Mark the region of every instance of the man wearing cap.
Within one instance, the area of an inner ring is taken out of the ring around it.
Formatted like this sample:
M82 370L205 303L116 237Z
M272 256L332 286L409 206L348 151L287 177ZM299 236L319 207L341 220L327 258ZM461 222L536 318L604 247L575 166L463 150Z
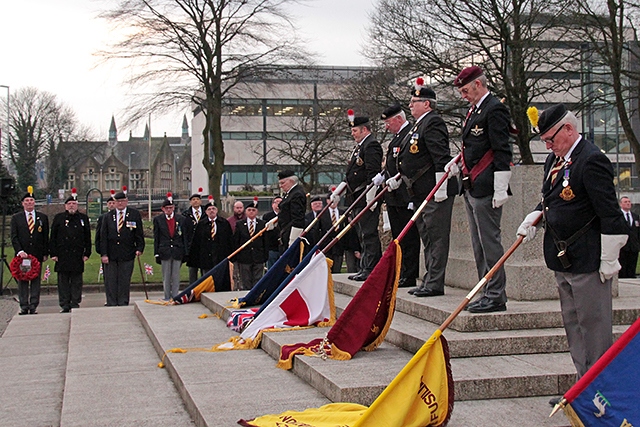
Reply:
M240 279L239 287L234 290L251 290L264 274L264 265L268 256L266 247L265 236L263 234L238 253L232 260L239 273ZM240 247L265 228L265 221L257 217L258 214L257 201L252 200L244 203L245 220L237 222L233 237L235 250Z
M382 148L380 144L371 133L371 124L368 117L354 117L350 122L352 136L356 143L347 167L345 184L340 184L332 196L331 201L337 204L342 190L346 183L347 197L347 203L352 204L366 188L375 176L380 173L382 162ZM364 281L368 277L380 259L382 254L378 230L380 207L377 202L362 217L360 221L355 225L361 245L361 255L360 270L357 274L349 276L349 280ZM365 199L360 201L354 208L354 214L357 215L374 199L377 187L373 185L366 195Z
M95 241L94 243L96 252L100 254L100 246L101 248L100 237L101 233L100 232L103 220L108 214L111 210L115 209L115 191L111 190L110 197L106 200L107 206L107 212L99 216L97 220L96 225ZM104 270L104 264L103 266L103 272Z
M154 217L153 222L154 246L154 255L157 263L161 264L163 279L164 300L169 301L178 294L180 285L180 270L183 259L188 250L189 241L188 236L188 231L192 226L191 221L183 216L174 212L175 208L172 198L168 198L163 201L162 208L163 215L158 215Z
M399 160L401 144L411 129L411 124L406 120L406 115L399 103L384 110L381 116L387 130L394 135L389 143L386 155L385 165L386 169L381 178L375 181L378 185L398 174ZM413 204L404 181L400 180L396 189L385 194L384 198L389 218L393 238L396 239L413 215ZM419 271L420 238L416 226L411 228L400 243L402 251L402 268L398 287L415 287Z
M48 217L44 214L35 210L35 200L32 187L30 185L28 191L22 198L23 211L11 216L11 240L16 256L24 259L32 255L41 263L46 260L49 252L49 226ZM39 274L35 279L28 281L18 280L20 310L19 315L32 314L37 314L36 308L39 304L41 279Z
M206 216L197 224L190 247L187 265L193 267L200 269L200 275L203 275L230 255L232 251L232 243L233 233L227 220L218 215L218 210L214 203L209 203L203 207ZM229 291L229 288L220 288L216 287L216 291Z
M68 313L74 308L78 308L82 298L84 264L89 258L91 254L91 230L88 216L78 211L77 195L73 193L65 202L65 212L56 214L51 224L50 251L51 259L56 262L54 269L58 274L58 289L59 303L62 313Z
M311 211L305 215L305 229L315 220L315 218L319 215L323 208L323 198L320 196L315 196L311 198L310 205ZM321 221L319 218L314 225L309 231L306 236L307 241L309 242L309 246L312 247L318 243L320 239L324 234L324 232L321 227Z
M407 189L411 201L416 208L421 204L444 175L445 166L451 159L447 127L444 121L434 110L437 106L435 93L431 88L423 86L423 80L418 78L415 89L411 91L410 110L416 122L401 143L397 163L398 170ZM426 205L416 222L424 247L424 257L426 272L421 285L411 290L414 296L421 297L439 296L444 294L445 272L448 258L452 208L457 189L454 180L440 186L436 192L433 201ZM386 181L391 192L399 187L399 181L392 177Z
M107 214L101 227L100 247L101 261L105 266L104 271L107 306L125 306L129 304L130 296L130 285L134 264L135 257L143 253L145 245L142 219L138 210L128 207L127 195L123 192L119 192L114 196L116 207Z
M188 231L187 237L190 243L197 224L198 222L207 216L201 206L201 195L199 192L191 195L189 199L190 204L190 208L182 212L182 215L191 221L191 227ZM198 278L198 271L197 267L189 267L189 283L194 283ZM201 187L198 191L202 191Z
M460 174L478 276L480 279L498 262L504 252L501 242L501 228L502 205L507 201L509 193L510 167L512 156L509 140L511 120L507 107L488 91L486 76L480 67L474 66L463 69L454 82L463 98L470 104L462 129L462 158L458 165L450 161L445 170L450 170L450 176ZM506 277L504 267L501 267L484 287L482 297L469 304L467 308L470 313L484 313L506 310Z
M543 247L546 265L555 273L561 304L561 311L570 351L579 379L612 344L612 277L621 269L617 260L620 248L627 242L627 228L622 214L617 204L612 165L606 156L592 143L583 139L578 130L578 120L562 103L543 110L538 123L540 138L551 152L545 162L542 190L542 202L527 216L516 232L525 237L524 242L534 239L536 231L534 221L543 213L545 230Z
M279 185L283 193L283 198L279 205L278 223L280 228L280 250L282 254L301 234L305 225L306 199L306 195L301 185L299 185L298 178L292 170L285 170L278 173Z
M267 269L271 268L277 261L280 255L279 246L278 242L279 238L280 228L277 222L273 230L266 231L264 235L267 249L268 252ZM261 217L266 223L278 216L279 210L279 205L283 197L277 196L272 199L271 204L272 209Z

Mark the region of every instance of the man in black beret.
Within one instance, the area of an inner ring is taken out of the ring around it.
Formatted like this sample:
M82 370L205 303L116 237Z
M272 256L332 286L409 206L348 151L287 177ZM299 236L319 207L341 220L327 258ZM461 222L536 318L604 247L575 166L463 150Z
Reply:
M32 255L41 263L46 260L49 253L49 226L48 217L44 214L35 210L35 201L33 189L30 185L28 190L22 198L23 211L19 212L12 216L10 230L12 243L16 256L25 259ZM39 274L35 279L28 281L18 280L20 315L31 314L37 314L36 308L39 304L41 279Z
M83 275L85 263L91 255L91 230L88 216L78 211L77 195L73 194L65 200L65 212L58 213L54 218L51 225L50 248L51 259L56 262L54 269L58 274L58 288L59 304L63 313L68 313L74 308L78 308L82 298Z
M423 80L418 78L412 91L409 105L412 115L417 120L401 143L397 162L402 181L406 185L410 200L415 207L419 206L444 175L445 166L451 159L448 132L445 122L434 110L437 106L436 95L431 88L424 86ZM428 297L444 295L445 273L449 250L449 238L454 197L457 191L454 180L440 186L436 193L433 201L427 204L416 222L420 237L424 245L424 256L426 272L421 285L409 291L418 297ZM387 180L388 190L393 191L399 187L399 181L392 177Z
M237 269L239 276L239 281L233 290L251 290L264 274L264 264L268 257L268 252L266 246L265 234L257 237L241 251L231 260L234 264L234 271ZM244 209L246 215L245 219L236 223L236 227L233 235L234 251L256 236L266 225L265 221L257 217L258 213L258 207L257 200L245 202Z
M120 192L114 195L116 208L108 213L104 219L100 232L100 247L101 260L104 265L105 289L107 301L107 306L125 306L129 304L130 296L130 284L134 266L134 259L143 253L145 246L143 227L141 215L138 210L128 207L128 200L125 192Z
M517 234L525 237L524 242L532 240L536 233L536 227L532 225L537 218L544 215L544 255L547 266L554 271L560 297L562 316L572 358L580 379L585 373L612 344L612 278L621 268L617 260L620 248L627 242L627 229L624 218L617 204L613 168L607 156L593 143L582 138L578 130L578 120L563 104L557 104L543 111L538 122L540 138L551 152L545 162L542 189L542 202L527 216L518 229Z
M305 229L310 225L323 209L323 197L319 196L313 196L310 201L310 205L311 211L305 214ZM305 236L311 247L318 243L320 239L324 233L321 227L321 223L319 219Z
M283 198L279 205L278 224L280 228L280 252L282 253L299 237L303 230L305 225L306 199L306 195L302 187L299 183L298 178L292 170L285 170L278 173L279 185L283 193Z
M181 215L174 212L175 208L172 198L166 198L162 204L162 215L158 215L153 218L154 256L157 263L161 265L163 280L164 300L168 301L174 297L179 293L180 281L180 269L185 256L188 252L189 238L189 230L192 226L191 221Z
M501 224L502 208L509 195L510 166L512 159L512 153L509 141L511 122L508 108L489 92L486 77L480 67L472 66L462 70L454 82L462 98L469 102L470 106L463 124L462 137L462 158L458 164L451 162L444 169L450 171L450 176L460 175L478 275L479 280L493 267L502 256L504 252L501 242ZM506 310L506 277L504 267L501 267L484 287L482 296L467 306L468 311L472 313L484 313Z
M390 178L396 176L399 171L400 153L403 142L411 130L411 126L406 118L406 114L398 103L383 111L380 118L384 121L385 127L393 136L387 148L385 165L387 170L374 177L374 184L380 185ZM408 192L404 181L400 179L398 188L385 194L384 198L389 218L393 239L397 238L400 233L412 217L414 205ZM402 269L398 287L415 287L419 271L420 238L417 227L411 227L400 243L402 251Z
M190 242L198 222L206 216L201 205L201 201L203 188L199 188L197 192L191 195L189 199L190 207L182 212L183 216L191 221L191 227L188 231L188 239ZM189 283L194 283L198 278L198 271L197 267L189 267Z
M343 191L346 187L347 204L351 204L359 197L375 176L380 173L382 164L382 148L380 144L371 133L371 124L368 117L357 117L350 118L351 134L356 143L348 163L345 182L340 184L332 196L331 202L337 204ZM368 277L382 256L381 246L378 231L378 227L380 211L380 205L376 203L370 207L370 211L365 213L355 227L360 240L361 250L360 270L357 274L349 276L349 280L364 281ZM375 197L377 188L373 185L366 195L365 200L361 200L354 208L353 215L358 215Z

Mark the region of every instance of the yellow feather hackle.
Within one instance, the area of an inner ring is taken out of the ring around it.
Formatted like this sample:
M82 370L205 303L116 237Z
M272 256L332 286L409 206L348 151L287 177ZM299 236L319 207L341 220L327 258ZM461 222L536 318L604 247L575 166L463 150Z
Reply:
M538 126L539 116L539 112L537 108L533 106L532 106L527 109L527 115L532 126L532 127L537 128Z
M27 192L30 194L33 194L33 186L28 186L27 188Z

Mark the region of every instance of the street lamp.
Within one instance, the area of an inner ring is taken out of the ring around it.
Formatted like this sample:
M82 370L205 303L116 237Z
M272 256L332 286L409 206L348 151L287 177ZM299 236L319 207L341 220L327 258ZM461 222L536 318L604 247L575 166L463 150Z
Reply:
M131 184L131 156L136 154L135 152L131 152L129 153L128 164L128 179L127 183L131 189L132 188L134 187Z

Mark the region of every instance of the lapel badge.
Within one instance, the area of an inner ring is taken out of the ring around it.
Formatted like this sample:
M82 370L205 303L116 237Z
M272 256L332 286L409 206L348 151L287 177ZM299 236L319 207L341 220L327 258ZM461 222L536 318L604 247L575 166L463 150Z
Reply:
M411 154L415 154L419 152L419 151L418 147L416 143L412 143L409 150Z
M40 225L38 228L38 232L42 232L42 228Z
M476 128L471 129L471 131L470 131L474 136L478 136L483 134L484 133L484 129L483 128L479 128L477 124L475 127Z
M563 200L568 201L572 200L575 196L570 186L568 185L563 188L563 189L560 194L560 196Z
M358 156L356 162L356 163L358 166L362 166L364 163L364 162L361 157Z

